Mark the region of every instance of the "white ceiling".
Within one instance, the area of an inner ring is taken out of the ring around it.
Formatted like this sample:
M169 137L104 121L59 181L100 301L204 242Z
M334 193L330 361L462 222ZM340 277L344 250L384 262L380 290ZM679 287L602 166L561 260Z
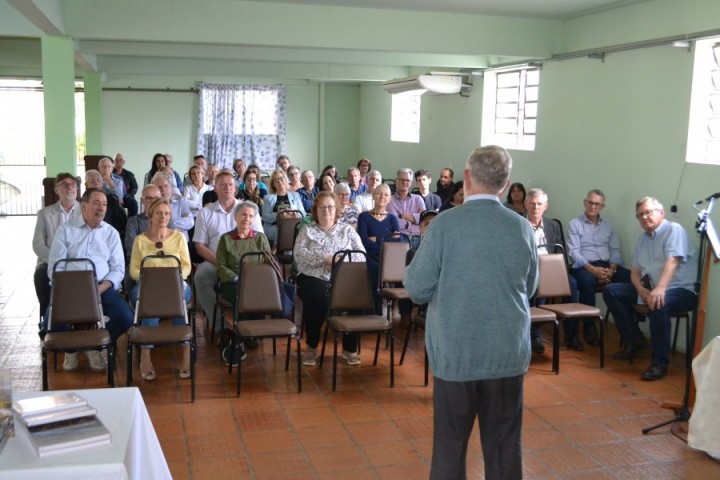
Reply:
M128 82L143 77L192 80L228 78L258 78L294 81L377 81L440 69L480 68L519 59L543 57L555 53L555 32L563 20L603 10L621 7L648 0L264 0L258 1L230 0L0 0L0 76L41 76L40 37L46 35L67 35L74 40L77 71L101 71L107 84Z

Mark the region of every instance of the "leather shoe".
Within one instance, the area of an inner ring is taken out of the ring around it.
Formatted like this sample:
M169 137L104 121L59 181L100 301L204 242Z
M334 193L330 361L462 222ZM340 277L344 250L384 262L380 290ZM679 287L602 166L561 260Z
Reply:
M646 343L643 341L639 343L626 342L623 349L619 352L614 353L611 358L615 360L621 360L626 361L631 359L640 355L645 351L646 347Z
M641 379L648 381L653 381L661 379L667 374L667 366L658 364L651 364L642 374Z
M531 340L531 347L533 352L536 353L544 353L545 349L545 347L540 336L533 336Z
M579 340L577 336L573 336L566 344L568 350L573 350L581 352L585 350L583 345Z
M595 325L590 325L584 326L584 339L587 344L594 347L600 347L600 342L599 337Z

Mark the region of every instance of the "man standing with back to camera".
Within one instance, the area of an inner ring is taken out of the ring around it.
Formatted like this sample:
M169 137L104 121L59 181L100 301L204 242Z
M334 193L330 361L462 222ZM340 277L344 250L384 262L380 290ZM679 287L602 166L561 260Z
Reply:
M471 154L463 173L465 196L464 204L437 216L428 230L414 259L407 269L405 285L413 301L419 304L429 303L425 335L427 352L434 375L434 437L430 479L466 479L467 446L476 416L479 420L486 479L522 479L521 432L523 404L523 381L530 359L530 316L528 299L533 295L537 285L537 251L531 227L526 220L503 206L498 197L508 188L512 159L502 147L488 146L475 149Z

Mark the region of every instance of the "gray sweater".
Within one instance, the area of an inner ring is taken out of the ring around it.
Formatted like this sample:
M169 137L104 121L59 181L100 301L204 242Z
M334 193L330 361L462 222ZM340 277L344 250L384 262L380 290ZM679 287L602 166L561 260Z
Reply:
M447 381L469 381L517 376L525 373L530 359L530 318L528 301L537 287L537 251L529 221L504 207L494 196L467 201L462 205L442 213L433 221L406 273L405 286L414 302L419 304L428 303L425 338L429 360L435 376Z

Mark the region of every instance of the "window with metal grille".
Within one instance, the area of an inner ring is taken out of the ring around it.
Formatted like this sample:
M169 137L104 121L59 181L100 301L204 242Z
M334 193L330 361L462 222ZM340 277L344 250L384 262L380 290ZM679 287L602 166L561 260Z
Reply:
M695 53L690 112L686 158L686 162L720 165L720 38L716 37L712 39L696 41L695 46Z
M391 128L391 141L415 143L419 143L421 101L423 90L415 90L392 95Z
M484 82L484 107L482 137L482 144L495 144L511 149L534 150L536 134L540 70L536 67L493 72L486 72Z

